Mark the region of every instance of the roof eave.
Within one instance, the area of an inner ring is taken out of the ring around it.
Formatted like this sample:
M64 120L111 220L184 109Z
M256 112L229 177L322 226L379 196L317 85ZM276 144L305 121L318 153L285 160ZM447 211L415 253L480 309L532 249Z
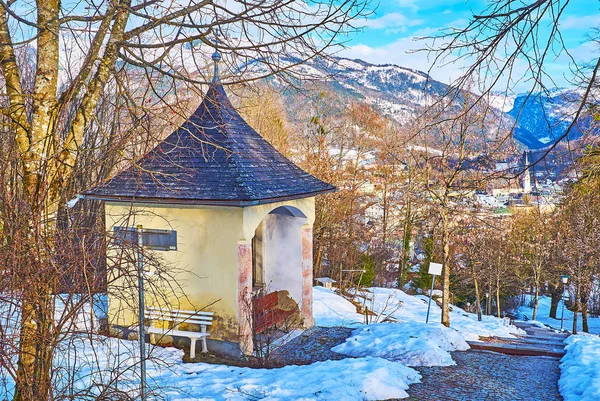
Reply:
M305 193L279 197L267 198L252 200L221 200L199 199L165 198L118 196L113 196L90 194L78 194L77 197L81 199L105 201L109 202L122 203L158 204L193 205L243 207L259 205L313 197L319 195L337 191L337 188L333 186L327 189Z

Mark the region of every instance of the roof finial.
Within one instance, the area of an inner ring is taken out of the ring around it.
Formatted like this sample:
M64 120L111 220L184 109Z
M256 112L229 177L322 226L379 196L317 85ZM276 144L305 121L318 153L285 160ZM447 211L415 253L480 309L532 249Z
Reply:
M215 51L212 56L212 59L214 63L214 69L213 73L212 82L215 83L220 81L218 64L221 59L221 55L217 48Z

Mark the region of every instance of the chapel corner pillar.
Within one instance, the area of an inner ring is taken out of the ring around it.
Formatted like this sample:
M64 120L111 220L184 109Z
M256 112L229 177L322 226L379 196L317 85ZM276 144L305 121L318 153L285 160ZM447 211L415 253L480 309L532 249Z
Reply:
M238 241L237 250L238 278L238 311L239 333L239 344L241 352L246 355L253 355L252 315L252 246L250 241Z
M302 307L301 309L304 327L307 328L314 326L315 323L313 315L313 250L313 229L312 225L307 224L302 227Z

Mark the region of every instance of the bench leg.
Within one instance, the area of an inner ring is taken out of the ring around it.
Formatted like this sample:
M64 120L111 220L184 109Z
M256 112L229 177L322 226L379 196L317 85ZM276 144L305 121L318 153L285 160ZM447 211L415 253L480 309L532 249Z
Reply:
M203 353L207 353L208 352L207 348L206 329L207 329L206 325L202 325L201 327L201 331L204 335L205 334L202 338L202 351Z
M190 358L194 358L195 356L195 350L197 338L190 338Z

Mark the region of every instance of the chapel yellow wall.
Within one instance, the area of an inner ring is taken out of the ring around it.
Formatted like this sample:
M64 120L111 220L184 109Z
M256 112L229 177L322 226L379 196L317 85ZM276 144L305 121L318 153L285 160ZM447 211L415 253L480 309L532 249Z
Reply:
M215 322L211 330L211 338L232 341L237 341L238 326L237 321L237 247L238 239L241 235L243 213L241 208L205 207L186 208L182 207L147 206L132 206L125 204L113 204L107 203L105 207L107 229L112 231L114 225L134 227L139 224L147 228L177 230L178 251L156 252L167 264L177 269L176 283L186 295L187 299L172 292L164 299L153 299L151 291L147 293L146 305L164 306L167 302L177 309L198 309L213 304L205 309L216 312ZM137 313L130 307L123 308L123 303L119 300L125 295L131 300L130 305L135 305L137 294L134 286L132 294L124 294L121 286L117 284L109 288L109 315L112 324L127 326L137 321ZM123 220L130 215L128 224Z
M106 202L105 207L107 230L112 231L115 225L120 226L136 227L139 223L146 228L176 230L178 239L178 251L156 252L167 264L186 271L177 273L176 281L188 299L172 293L165 299L157 300L152 298L151 292L147 294L146 305L163 306L168 303L177 309L198 309L213 304L204 310L215 311L215 322L210 331L212 339L231 341L238 341L238 279L237 244L250 242L259 224L274 209L281 206L291 206L298 209L307 216L307 224L313 225L315 214L315 201L314 197L302 199L244 207L192 206L168 205L136 205ZM124 285L122 281L116 281L109 289L109 323L115 325L128 326L137 323L137 293L135 281Z

